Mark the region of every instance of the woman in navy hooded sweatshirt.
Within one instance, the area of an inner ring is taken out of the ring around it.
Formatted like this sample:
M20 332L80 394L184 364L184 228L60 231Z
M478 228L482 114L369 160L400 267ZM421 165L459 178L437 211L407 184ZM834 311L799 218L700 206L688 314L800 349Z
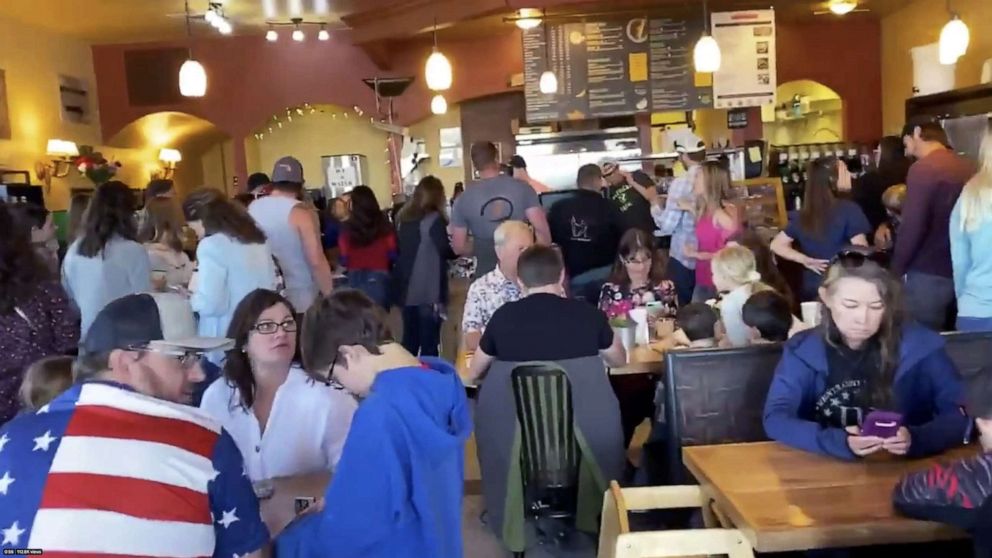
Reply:
M764 411L764 428L770 438L798 449L850 460L883 450L896 455L919 456L936 454L963 443L968 435L970 422L962 409L963 389L959 374L946 353L943 338L924 327L902 320L903 303L899 283L877 263L874 253L862 249L842 251L830 264L819 292L824 305L821 327L798 334L787 342L770 388ZM873 410L896 412L902 415L902 426L895 435L885 438L861 435L862 420Z
M462 514L464 445L472 429L465 388L452 366L429 356L419 360L391 338L382 309L363 293L353 289L340 289L315 303L304 316L300 345L305 369L316 380L333 389L343 389L361 398L338 465L324 499L288 526L275 541L279 558L462 558Z

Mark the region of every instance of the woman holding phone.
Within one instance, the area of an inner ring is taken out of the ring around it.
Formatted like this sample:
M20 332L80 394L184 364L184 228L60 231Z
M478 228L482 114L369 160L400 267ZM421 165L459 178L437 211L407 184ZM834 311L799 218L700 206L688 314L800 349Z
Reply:
M824 305L823 322L818 328L798 334L787 342L770 388L764 411L764 428L770 438L798 449L850 460L882 451L897 455L918 456L937 454L966 441L971 420L962 411L963 384L956 368L945 351L943 338L920 325L903 320L900 284L877 262L878 254L864 248L843 251L828 265L819 294Z

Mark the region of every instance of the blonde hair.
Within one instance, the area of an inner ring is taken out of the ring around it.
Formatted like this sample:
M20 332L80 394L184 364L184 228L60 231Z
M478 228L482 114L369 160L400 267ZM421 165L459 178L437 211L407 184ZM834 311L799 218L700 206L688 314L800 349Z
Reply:
M711 265L713 273L719 274L739 286L750 285L752 294L758 292L766 290L773 290L772 287L763 282L761 274L757 269L756 259L752 251L745 247L738 245L728 245L717 252L712 259Z
M960 209L961 231L974 232L987 220L992 218L992 128L988 128L981 146L980 166L979 171L965 186L960 197Z
M515 234L523 236L533 237L533 232L530 225L522 221L509 220L504 222L494 231L494 243L496 247L501 247L510 238Z
M717 161L706 161L700 166L699 175L704 184L704 194L697 196L696 209L697 217L712 213L724 207L724 203L730 200L732 196L731 174Z
M24 408L30 410L35 410L45 405L71 386L73 382L73 358L68 356L53 356L40 359L29 366L25 373L19 392L19 397Z

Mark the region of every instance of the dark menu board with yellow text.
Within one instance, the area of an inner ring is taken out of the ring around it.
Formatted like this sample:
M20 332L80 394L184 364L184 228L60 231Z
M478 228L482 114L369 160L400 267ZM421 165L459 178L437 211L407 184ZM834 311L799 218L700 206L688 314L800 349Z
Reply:
M548 25L546 43L544 30L540 27L523 32L523 47L527 122L592 118L633 114L638 112L688 110L713 106L711 80L697 78L693 67L692 50L702 31L703 24L701 15L695 18L633 18ZM557 93L543 94L539 88L540 75L550 68L558 78Z

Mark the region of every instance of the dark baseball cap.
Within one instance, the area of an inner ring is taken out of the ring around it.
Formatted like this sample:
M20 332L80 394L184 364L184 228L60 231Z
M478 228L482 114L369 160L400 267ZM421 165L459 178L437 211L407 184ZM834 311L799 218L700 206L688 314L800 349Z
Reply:
M196 324L191 307L186 298L176 293L146 293L125 296L111 302L99 312L89 329L80 347L83 355L105 353L119 349L152 348L185 352L207 352L227 349L233 346L233 341L225 338L205 337L198 336Z
M273 183L279 183L284 182L300 184L304 184L304 176L302 164L296 158L289 156L281 158L275 163L271 177Z

